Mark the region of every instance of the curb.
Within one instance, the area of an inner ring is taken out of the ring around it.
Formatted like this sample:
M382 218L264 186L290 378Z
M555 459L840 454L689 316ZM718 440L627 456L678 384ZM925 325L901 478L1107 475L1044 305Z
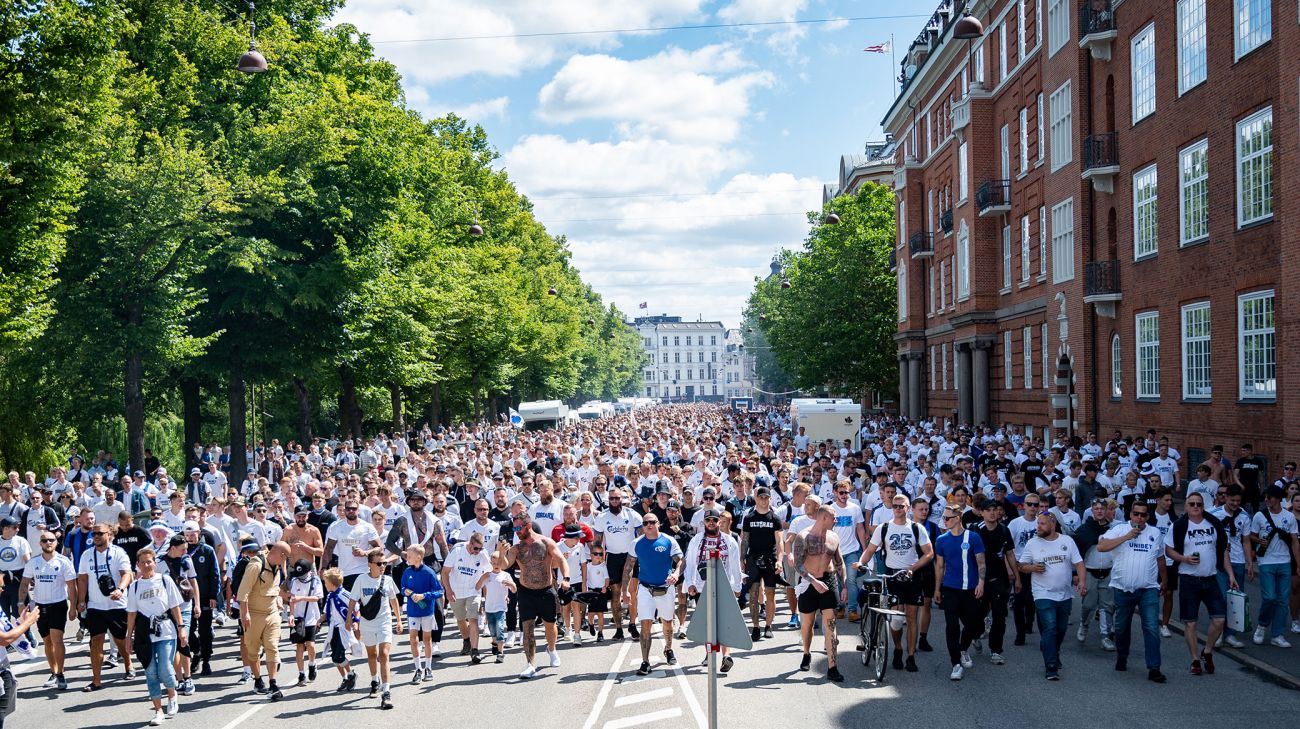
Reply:
M1266 675L1283 686L1295 690L1300 690L1300 677L1257 658L1240 649L1233 648L1225 644L1221 647L1214 650L1215 654L1227 657L1250 669ZM1185 635L1183 626L1171 621L1168 626L1172 632ZM1197 634L1199 639L1203 642L1207 640L1207 635L1198 629Z

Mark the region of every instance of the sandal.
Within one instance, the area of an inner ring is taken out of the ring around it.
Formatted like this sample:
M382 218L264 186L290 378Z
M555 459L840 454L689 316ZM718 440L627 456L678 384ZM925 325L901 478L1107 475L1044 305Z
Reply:
M92 683L85 686L82 690L87 693L97 691L101 689L103 685L97 684Z

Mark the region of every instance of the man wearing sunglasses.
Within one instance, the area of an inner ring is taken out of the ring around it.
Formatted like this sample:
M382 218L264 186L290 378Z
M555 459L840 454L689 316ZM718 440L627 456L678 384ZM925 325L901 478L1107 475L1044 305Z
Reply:
M471 663L477 665L483 660L478 648L479 636L477 620L481 605L481 590L492 570L491 562L485 548L485 540L480 532L469 533L468 540L457 545L448 556L442 570L442 582L462 639L461 656L470 655Z
M615 487L608 492L609 507L597 517L595 528L597 545L606 548L609 574L612 614L616 628L613 638L615 642L623 640L622 603L625 596L624 590L631 575L625 568L632 545L642 524L642 516L623 504L624 492Z
M718 552L731 589L738 597L741 589L740 549L735 539L720 529L721 510L714 507L704 509L702 515L703 530L693 537L687 549L686 582L688 596L697 597L705 585L705 569L710 554ZM725 674L730 670L734 662L729 653L729 648L723 645L720 671Z
M653 623L657 619L661 622L665 661L670 665L676 665L676 659L672 649L673 626L676 598L676 586L681 576L682 554L680 546L676 540L659 532L659 517L653 513L645 515L643 522L644 533L636 541L628 558L626 570L638 569L637 611L641 624L639 640L643 660L637 672L641 677L650 673L649 651L653 632Z
M1111 574L1111 584L1115 597L1115 641L1117 648L1115 671L1126 671L1131 639L1133 613L1139 612L1144 642L1144 652L1149 681L1163 684L1167 679L1161 672L1159 618L1161 585L1165 583L1165 541L1159 529L1149 523L1153 506L1147 501L1136 501L1129 510L1129 521L1115 524L1099 540L1098 549L1103 552L1115 551L1115 559Z
M513 526L518 543L506 550L504 568L518 565L518 617L522 624L523 646L526 662L520 678L531 678L538 673L533 661L536 653L535 636L535 622L540 619L543 623L548 657L551 667L560 667L560 659L556 651L558 599L555 582L555 570L560 570L564 578L563 585L570 585L568 561L563 557L554 541L537 533L531 519L525 511L513 516Z
M372 549L383 546L379 539L379 535L371 524L360 519L359 514L360 505L356 498L349 498L344 504L344 518L331 524L326 535L326 540L322 566L330 566L332 557L337 557L340 570L343 574L344 588L350 592L353 584L358 576L367 572L366 556Z
M1179 605L1180 617L1184 624L1184 634L1191 657L1191 675L1214 674L1213 648L1223 630L1226 620L1226 597L1220 587L1217 575L1221 566L1227 572L1231 589L1239 589L1228 556L1228 536L1221 521L1206 512L1204 493L1193 493L1185 501L1185 512L1165 535L1165 554L1174 561L1180 574ZM1202 602L1206 607L1210 620L1207 641L1200 651L1196 627Z
M64 635L67 621L75 618L77 614L75 607L77 591L76 571L71 560L57 551L58 538L52 532L46 531L39 536L40 554L28 561L24 567L19 598L22 605L27 606L29 595L40 610L37 628L44 644L46 657L51 673L42 688L65 690L69 687L63 673L65 652Z

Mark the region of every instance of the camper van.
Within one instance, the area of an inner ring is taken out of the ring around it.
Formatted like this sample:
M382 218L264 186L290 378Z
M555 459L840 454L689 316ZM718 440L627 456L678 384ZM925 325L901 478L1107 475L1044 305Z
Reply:
M524 402L519 405L518 412L522 419L524 428L533 431L551 428L561 428L577 419L577 414L571 412L563 402L558 400Z
M581 406L577 411L577 415L580 420L595 420L611 417L615 414L614 406L610 403L599 401L589 401Z
M806 428L806 434L812 443L818 443L830 438L837 444L842 444L845 439L850 440L855 451L860 447L861 405L849 399L825 398L800 398L791 400L790 415L793 432L797 433L800 427Z

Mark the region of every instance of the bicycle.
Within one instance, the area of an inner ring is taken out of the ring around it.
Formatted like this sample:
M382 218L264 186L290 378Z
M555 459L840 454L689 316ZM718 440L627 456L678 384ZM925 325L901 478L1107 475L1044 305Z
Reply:
M889 592L889 580L908 578L892 575L883 577L869 576L862 580L857 600L865 618L859 622L863 665L873 670L877 683L883 683L888 665L889 635L891 623L896 620L900 622L905 618L905 613L896 609L899 599Z

